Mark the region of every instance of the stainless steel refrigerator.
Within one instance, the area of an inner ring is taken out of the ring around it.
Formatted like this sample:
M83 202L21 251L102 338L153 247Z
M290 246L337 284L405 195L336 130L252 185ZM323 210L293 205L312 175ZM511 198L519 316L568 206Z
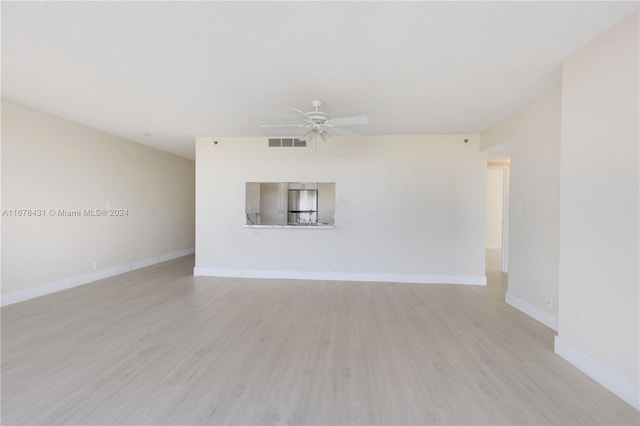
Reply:
M288 224L307 225L317 225L318 217L317 213L318 199L318 191L315 189L289 189L288 196Z

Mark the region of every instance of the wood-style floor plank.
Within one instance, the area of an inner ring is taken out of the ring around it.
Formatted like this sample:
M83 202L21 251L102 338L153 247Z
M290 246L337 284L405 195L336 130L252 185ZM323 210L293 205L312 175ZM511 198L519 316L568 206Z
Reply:
M504 304L505 276L497 271L489 274L489 286L429 285L192 277L193 256L187 257L2 308L2 424L150 425L279 424L307 425L472 424L613 424L640 424L639 413L553 353L553 331Z

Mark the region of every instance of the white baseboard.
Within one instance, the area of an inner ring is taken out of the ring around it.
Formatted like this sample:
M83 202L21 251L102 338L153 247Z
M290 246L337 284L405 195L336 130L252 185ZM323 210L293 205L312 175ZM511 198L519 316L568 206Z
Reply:
M24 290L10 293L1 296L0 306L5 306L60 291L124 273L191 254L195 252L194 247L176 252L166 254L138 261L101 270L86 274L67 278Z
M640 385L632 383L615 372L599 363L580 350L563 340L559 336L555 336L554 347L554 352L563 358L610 391L640 412Z
M394 274L338 272L328 271L321 272L311 271L263 270L251 269L231 269L209 268L196 267L193 271L195 276L231 277L240 278L296 279L313 280L346 281L385 282L404 283L427 284L454 284L477 285L486 285L486 276L429 275Z
M515 308L552 329L558 332L558 321L556 317L549 313L519 298L508 292L505 293L505 302Z

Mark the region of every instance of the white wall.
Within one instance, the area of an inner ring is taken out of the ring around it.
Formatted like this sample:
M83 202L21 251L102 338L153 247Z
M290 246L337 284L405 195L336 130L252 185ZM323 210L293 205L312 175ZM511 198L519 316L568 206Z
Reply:
M9 303L104 276L110 271L118 271L182 253L194 248L194 162L75 124L8 102L2 101L2 205L4 213L11 209L44 209L47 215L42 217L2 216L2 284L3 304ZM108 202L112 208L128 209L126 217L63 217L50 215L49 210L68 209L96 209L106 207Z
M639 139L639 15L636 13L580 50L565 63L563 68L562 117L560 235L560 300L559 333L555 350L594 377L636 407L640 408L638 387L640 358L639 347L640 331L639 294Z
M489 249L500 249L502 246L502 227L503 205L504 175L504 169L501 167L493 167L489 166L487 173L487 196L486 219L486 247Z
M196 274L243 276L289 276L330 279L359 279L392 281L485 282L485 220L486 154L479 153L477 135L432 135L428 136L366 136L355 138L335 137L329 143L318 142L317 156L309 150L267 148L267 138L216 138L220 143L213 144L213 138L197 138L196 145L197 228L196 233ZM336 182L335 229L258 229L244 228L245 181L297 182Z
M511 158L509 192L509 273L507 302L553 328L557 328L558 306L558 274L559 228L560 119L561 93L558 89L535 101L527 107L481 133L482 148L487 149L493 146L510 145ZM546 297L551 297L553 301L551 310L546 304Z

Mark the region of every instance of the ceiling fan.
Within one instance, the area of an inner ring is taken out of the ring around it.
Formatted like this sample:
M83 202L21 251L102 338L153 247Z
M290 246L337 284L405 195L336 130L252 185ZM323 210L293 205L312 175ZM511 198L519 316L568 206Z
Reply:
M346 126L369 123L367 117L362 115L331 119L325 112L319 111L322 104L322 100L313 100L311 103L314 111L306 112L293 108L291 109L303 117L303 123L299 124L271 124L259 125L263 128L278 127L295 127L307 129L304 135L300 138L309 141L317 134L326 142L332 135L349 136L358 136L359 133L351 130L343 129L337 126Z

